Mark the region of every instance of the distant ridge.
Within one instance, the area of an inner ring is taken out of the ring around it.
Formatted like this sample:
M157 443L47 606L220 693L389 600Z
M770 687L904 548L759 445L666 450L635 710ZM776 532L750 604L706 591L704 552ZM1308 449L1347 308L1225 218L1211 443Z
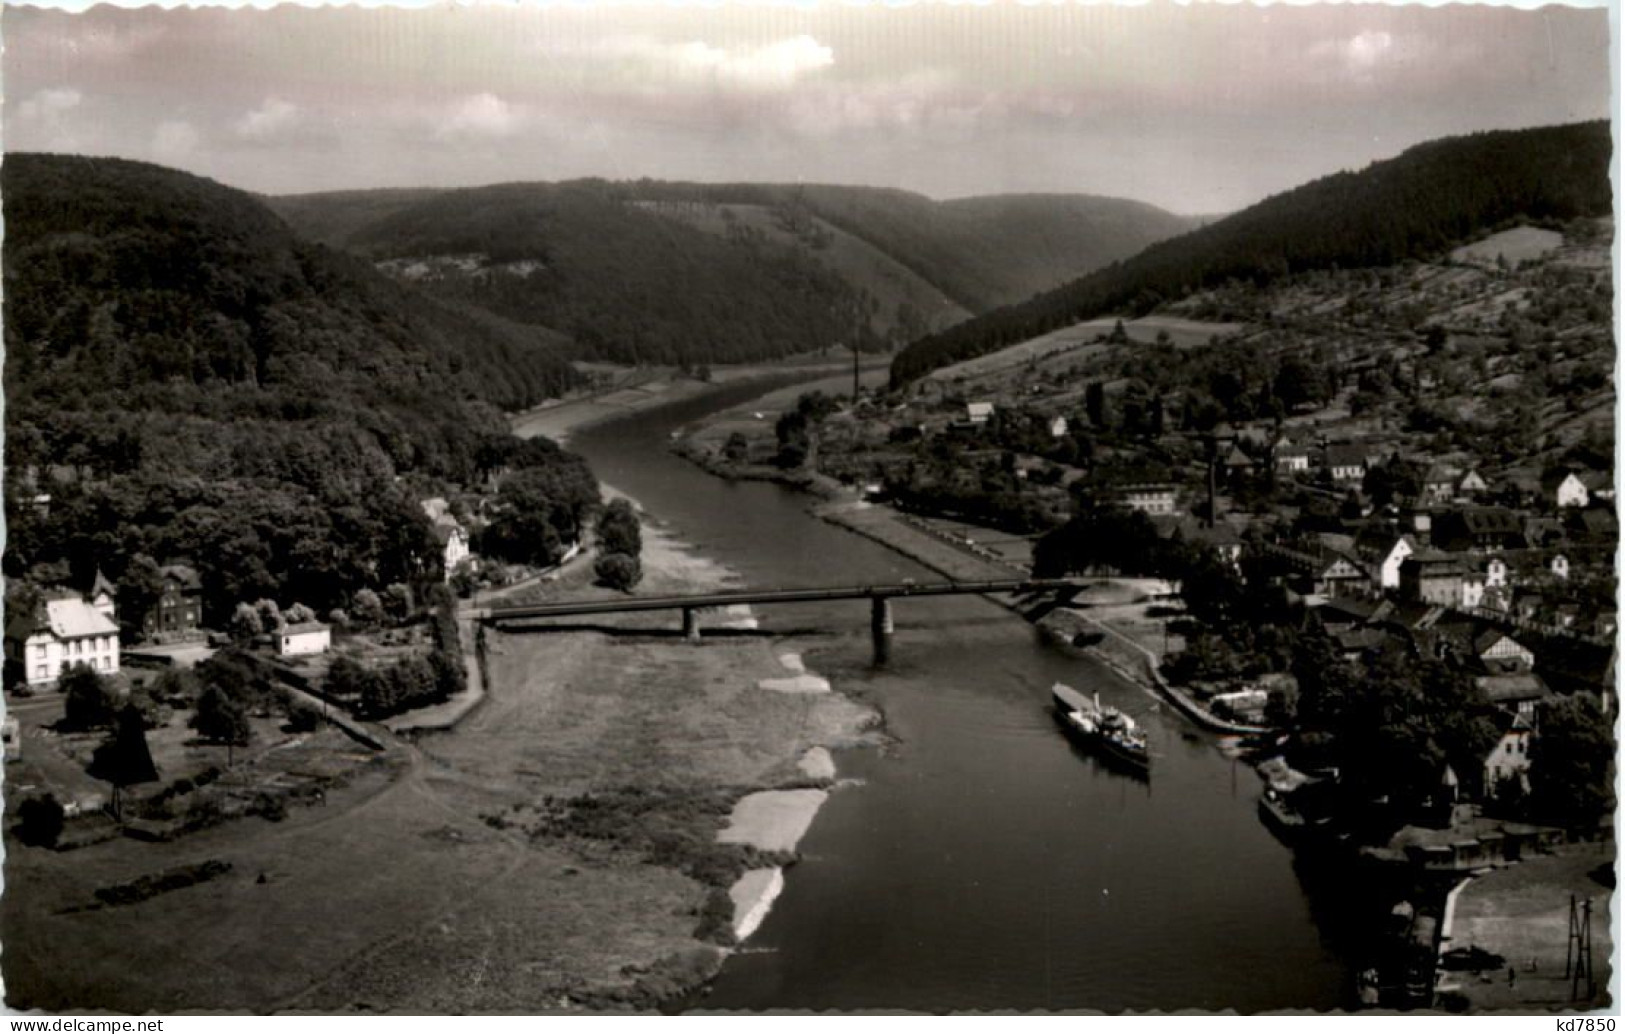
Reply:
M902 191L864 187L581 180L558 183L515 183L457 190L352 192L274 197L267 202L304 235L399 270L411 268L427 289L526 324L550 327L575 339L580 355L631 362L699 362L756 360L858 341L868 348L909 340L995 306L1017 301L1190 227L1191 222L1138 202L1073 195L1025 195L937 201ZM481 267L462 271L418 260L479 255Z
M1488 132L1424 143L1361 171L1333 174L1279 195L1182 236L1154 244L1136 256L1080 278L1026 302L1000 309L914 342L893 360L892 383L899 386L945 365L982 355L1076 322L1108 314L1143 315L1163 303L1232 279L1264 283L1292 273L1323 268L1380 266L1439 253L1487 229L1515 219L1560 219L1607 214L1612 202L1608 168L1612 145L1609 123L1600 121L1524 130Z

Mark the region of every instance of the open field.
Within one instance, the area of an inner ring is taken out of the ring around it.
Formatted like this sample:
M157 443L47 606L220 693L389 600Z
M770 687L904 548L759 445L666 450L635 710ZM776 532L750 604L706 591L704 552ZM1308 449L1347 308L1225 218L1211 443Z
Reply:
M1490 236L1474 243L1456 249L1449 254L1453 261L1493 264L1503 257L1510 264L1543 257L1563 246L1564 239L1562 233L1528 226L1519 226Z
M1061 358L1069 362L1079 362L1105 351L1105 345L1096 343L1099 338L1112 333L1118 321L1117 317L1106 317L1077 323L986 355L937 369L929 375L930 379L941 381L979 378L1031 363ZM1132 342L1153 343L1161 332L1166 332L1174 345L1181 348L1199 347L1207 344L1213 336L1232 333L1241 329L1241 324L1200 322L1171 316L1152 315L1141 319L1124 321L1124 329Z
M1442 989L1461 994L1474 1010L1588 1010L1607 1006L1613 948L1609 907L1615 858L1611 844L1571 845L1550 856L1537 856L1473 879L1458 896L1451 933L1451 948L1477 947L1504 957L1505 967L1482 975L1469 972L1445 973ZM1581 981L1579 1000L1572 998L1573 982L1564 979L1570 896L1592 900L1591 934L1597 996L1588 998L1585 981ZM1608 871L1608 883L1598 881L1599 871ZM1514 969L1515 977L1508 979L1507 968Z

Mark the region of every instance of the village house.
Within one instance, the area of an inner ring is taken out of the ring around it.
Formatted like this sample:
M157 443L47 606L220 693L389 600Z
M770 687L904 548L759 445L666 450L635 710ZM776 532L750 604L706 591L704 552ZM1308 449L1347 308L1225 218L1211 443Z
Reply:
M16 615L6 632L6 653L30 688L46 688L54 684L65 668L82 664L103 675L116 674L119 670L120 653L117 624L111 599L103 593L92 603L72 594L45 601L32 613Z
M195 569L186 564L172 563L160 567L163 586L158 599L142 618L142 629L145 635L191 631L201 627L202 588L200 579Z
M1484 494L1488 491L1488 483L1476 470L1470 468L1457 479L1455 486L1455 492L1456 496L1471 498Z
M1273 454L1275 469L1279 472L1290 474L1308 471L1310 466L1310 451L1307 447L1286 442L1286 444L1278 444Z
M452 514L446 501L438 497L422 500L420 505L431 522L431 530L442 551L444 576L449 579L459 564L468 558L471 553L469 538L465 530Z
M1356 444L1335 444L1327 447L1325 451L1325 465L1335 482L1358 482L1363 479L1367 468L1367 451L1364 446Z
M1493 795L1503 782L1516 780L1526 793L1529 788L1528 774L1531 766L1529 752L1533 727L1529 719L1521 714L1503 719L1501 736L1484 760L1483 789L1486 796Z
M966 419L972 425L982 425L987 423L994 411L993 402L970 402L966 408Z
M1513 671L1527 671L1533 668L1534 653L1500 629L1490 628L1480 633L1473 641L1474 655L1485 668L1493 673L1509 673Z
M1543 499L1560 509L1571 507L1585 507L1589 502L1589 492L1585 485L1575 473L1568 471L1557 471L1549 473L1541 478L1541 487Z
M1066 417L1058 415L1051 418L1048 425L1051 437L1057 439L1065 437L1068 433L1069 427Z
M1523 715L1533 718L1540 703L1552 694L1540 676L1528 671L1477 676L1474 681L1490 703L1505 713Z
M1455 497L1457 481L1457 473L1441 465L1435 465L1428 468L1421 479L1422 501L1425 505L1442 505L1451 502Z
M1368 561L1373 577L1374 586L1378 591L1396 589L1400 586L1400 567L1404 560L1416 552L1418 545L1412 536L1398 533L1391 528L1379 528L1363 533L1358 540L1361 554Z
M1463 574L1461 606L1466 609L1474 609L1483 605L1487 588L1484 575L1479 572L1468 570Z
M1371 576L1356 558L1318 544L1306 549L1296 549L1279 545L1262 547L1261 556L1268 560L1275 573L1275 578L1297 592L1309 595L1334 596L1360 595L1367 592Z
M1401 565L1401 594L1409 600L1446 606L1460 606L1463 592L1462 586L1466 571L1459 559L1449 554L1427 549L1406 558Z
M1526 544L1522 519L1513 511L1498 507L1476 507L1447 511L1436 515L1432 529L1432 544L1437 548L1451 552L1472 552L1489 553L1523 548Z
M1117 490L1118 501L1127 508L1151 515L1177 513L1176 489L1174 485L1162 483L1136 484L1120 486Z
M1220 460L1220 467L1223 476L1227 483L1251 475L1255 465L1250 456L1233 441Z
M325 653L331 647L331 631L329 626L320 622L307 622L287 626L275 634L278 655L293 656Z

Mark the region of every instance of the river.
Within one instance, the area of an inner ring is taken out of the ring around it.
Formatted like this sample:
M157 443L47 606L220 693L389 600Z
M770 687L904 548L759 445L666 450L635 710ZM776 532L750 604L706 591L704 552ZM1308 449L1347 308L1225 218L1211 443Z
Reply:
M1341 1008L1349 1004L1352 980L1340 887L1307 890L1292 856L1257 819L1259 779L1144 690L1091 661L1072 658L1042 643L1032 627L981 597L896 600L897 632L888 669L871 669L867 606L853 602L763 609L763 627L786 631L814 669L883 709L895 748L841 753L840 774L858 783L834 793L801 845L802 861L787 872L787 886L765 923L725 967L706 996L684 1004L700 1009L1120 1010ZM937 577L904 557L807 514L809 498L776 485L718 480L666 451L671 431L762 390L740 386L581 432L571 440L603 480L627 492L696 547L760 586L846 584ZM1156 763L1148 785L1106 769L1064 739L1049 710L1049 687L1059 679L1132 713L1147 729Z

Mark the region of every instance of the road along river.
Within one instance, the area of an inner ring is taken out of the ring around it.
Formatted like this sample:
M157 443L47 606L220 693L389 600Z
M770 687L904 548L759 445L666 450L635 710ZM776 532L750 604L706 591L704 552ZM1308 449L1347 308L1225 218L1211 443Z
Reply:
M1339 890L1300 870L1257 818L1258 778L1148 693L1091 661L1070 657L1044 644L1030 625L981 597L896 600L892 661L884 671L871 670L867 605L849 602L776 607L759 612L764 627L784 631L812 669L883 709L896 747L838 754L840 775L857 783L836 791L815 819L773 911L704 995L682 1004L699 1009L984 1009L1207 1010L1333 1009L1350 1005L1351 976ZM799 586L935 580L939 577L894 552L808 515L809 498L774 484L720 481L667 451L672 431L764 390L741 385L583 431L571 438L602 479L634 497L697 549L738 571L750 586ZM1049 688L1058 679L1129 712L1147 729L1155 761L1149 783L1118 775L1068 743L1050 713Z

